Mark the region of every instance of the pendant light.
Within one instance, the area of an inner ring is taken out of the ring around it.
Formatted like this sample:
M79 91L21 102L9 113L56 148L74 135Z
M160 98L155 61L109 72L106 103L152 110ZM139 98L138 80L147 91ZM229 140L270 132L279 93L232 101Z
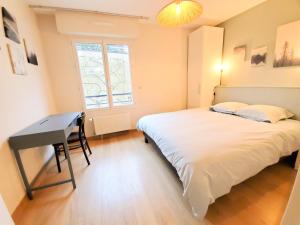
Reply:
M202 14L203 8L201 4L195 0L175 0L170 3L162 9L161 10L158 15L157 18L158 23L162 25L162 26L173 27L182 25L190 23L192 21L198 17Z

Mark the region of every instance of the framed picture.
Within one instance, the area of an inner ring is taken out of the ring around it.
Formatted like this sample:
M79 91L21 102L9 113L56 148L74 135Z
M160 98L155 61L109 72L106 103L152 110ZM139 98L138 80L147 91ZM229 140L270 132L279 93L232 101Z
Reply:
M21 43L20 40L19 34L16 21L14 17L8 12L6 8L2 7L2 13L4 28L5 36L9 39L19 44Z
M266 65L267 53L267 46L265 46L263 47L257 48L252 50L251 53L251 65L255 67L259 66L263 66Z
M273 65L273 67L281 67L300 66L300 21L297 21L278 27L277 31L277 35L275 53L275 57Z
M26 54L27 62L34 65L38 65L38 62L36 54L32 46L30 45L29 44L24 38L23 40L24 46Z
M233 54L237 57L242 60L246 60L246 47L248 46L244 45L242 45L235 47L233 50Z
M20 46L12 45L7 44L7 46L11 63L12 67L12 70L14 74L19 75L26 75L25 59L22 48Z

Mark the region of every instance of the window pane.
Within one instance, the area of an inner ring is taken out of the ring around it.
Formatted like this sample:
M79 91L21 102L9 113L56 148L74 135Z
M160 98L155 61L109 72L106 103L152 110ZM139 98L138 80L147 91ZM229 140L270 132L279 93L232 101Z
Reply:
M129 58L129 50L127 45L120 45L108 44L107 47L108 60L111 86L112 96L113 105L116 106L133 104L131 81L130 63Z
M76 43L76 48L78 56L80 70L84 93L86 106L87 109L99 108L108 107L109 105L104 67L102 50L102 46L98 44Z

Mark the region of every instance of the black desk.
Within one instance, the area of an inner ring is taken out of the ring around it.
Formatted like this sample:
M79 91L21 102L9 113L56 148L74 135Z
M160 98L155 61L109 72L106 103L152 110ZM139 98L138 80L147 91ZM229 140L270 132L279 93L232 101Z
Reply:
M76 125L77 119L81 113L79 112L71 112L73 113L68 113L53 115L47 117L37 122L15 134L9 138L9 142L10 146L13 150L26 190L27 195L31 200L33 197L31 192L61 184L72 182L73 187L75 190L76 186L69 154L69 150L67 140L73 129ZM29 184L19 152L20 150L35 147L50 145L59 143L63 143L66 154L70 175L70 179L37 187L33 187Z

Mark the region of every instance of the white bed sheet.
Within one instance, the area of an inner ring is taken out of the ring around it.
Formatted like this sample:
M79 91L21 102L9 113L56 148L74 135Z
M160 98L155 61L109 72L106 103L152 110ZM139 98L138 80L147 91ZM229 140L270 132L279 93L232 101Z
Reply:
M153 139L169 162L174 166L183 184L184 190L183 195L187 197L195 217L204 218L209 205L213 203L215 199L230 192L231 187L253 176L268 166L277 163L281 157L289 155L300 148L300 121L292 120L286 120L273 124L258 122L231 115L224 114L201 109L194 109L175 112L158 114L146 116L142 118L138 121L137 128L146 133Z

